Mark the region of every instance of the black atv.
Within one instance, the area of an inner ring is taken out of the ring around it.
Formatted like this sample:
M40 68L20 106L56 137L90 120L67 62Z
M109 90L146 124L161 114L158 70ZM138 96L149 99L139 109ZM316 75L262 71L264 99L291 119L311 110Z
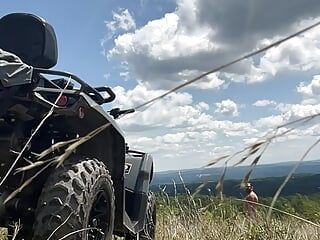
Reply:
M53 28L43 19L31 14L15 13L0 18L0 175L0 225L8 229L9 236L16 235L15 239L57 240L62 239L111 239L119 237L127 239L155 239L156 208L154 195L148 190L153 174L153 160L149 154L131 150L126 145L124 136L114 119L132 110L113 109L107 114L100 105L114 101L115 95L109 87L92 87L76 76L66 72L51 70L57 63L57 42Z

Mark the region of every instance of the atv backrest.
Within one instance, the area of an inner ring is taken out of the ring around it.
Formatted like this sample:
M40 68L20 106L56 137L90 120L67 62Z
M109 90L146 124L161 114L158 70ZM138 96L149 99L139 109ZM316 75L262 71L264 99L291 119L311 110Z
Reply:
M25 63L34 67L48 69L56 65L58 56L57 43L55 32L51 25L44 20L34 15L25 13L15 13L4 16L0 20L0 48L7 51L15 54Z

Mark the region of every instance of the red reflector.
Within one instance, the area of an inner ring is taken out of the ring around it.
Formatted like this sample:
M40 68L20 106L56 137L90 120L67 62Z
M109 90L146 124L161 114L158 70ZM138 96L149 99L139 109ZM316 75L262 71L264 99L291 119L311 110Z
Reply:
M57 102L57 105L60 106L66 106L68 102L68 97L63 95L62 95Z

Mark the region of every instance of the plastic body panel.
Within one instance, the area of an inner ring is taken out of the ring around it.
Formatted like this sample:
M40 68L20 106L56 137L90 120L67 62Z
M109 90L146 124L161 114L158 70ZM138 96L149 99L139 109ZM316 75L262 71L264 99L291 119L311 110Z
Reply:
M152 178L153 172L153 160L150 154L134 151L129 151L126 156L125 171L125 195L126 203L125 208L129 218L135 224L131 227L134 232L138 232L143 229L147 206L148 195L150 182Z

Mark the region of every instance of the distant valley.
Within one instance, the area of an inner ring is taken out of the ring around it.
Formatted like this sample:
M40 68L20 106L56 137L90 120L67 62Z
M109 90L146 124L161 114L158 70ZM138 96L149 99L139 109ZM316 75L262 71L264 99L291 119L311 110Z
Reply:
M202 189L200 194L210 195L215 193L215 186L223 171L223 168L209 168L205 169L199 169L181 170L180 173L183 180L183 185L179 175L179 171L169 171L156 173L152 183L152 191L157 192L164 188L168 195L172 196L176 194L182 194L186 193L185 186L192 194L201 183L208 182ZM254 186L257 193L262 197L272 197L276 191L292 168L296 162L283 162L285 163L263 165L257 166L250 181ZM297 194L308 195L320 193L320 160L313 161L306 161L301 164L292 178L283 190L281 196L288 196ZM239 187L241 180L248 171L249 167L247 165L242 167L230 167L227 171L224 183L224 188L223 192L225 195L237 197L243 197L244 192L241 191Z
M173 182L180 183L181 181L179 175L179 171L185 183L201 183L208 180L213 181L217 181L220 177L223 172L224 168L202 168L182 170L176 170L160 172L156 172L153 180L152 185L167 184L172 184ZM275 177L282 177L287 175L290 171L296 162L285 162L273 164L257 165L251 176L252 179ZM309 161L302 162L298 169L297 168L296 174L320 174L320 160L315 160ZM248 166L242 166L238 167L228 167L225 178L227 180L233 179L234 180L242 179L251 167Z

